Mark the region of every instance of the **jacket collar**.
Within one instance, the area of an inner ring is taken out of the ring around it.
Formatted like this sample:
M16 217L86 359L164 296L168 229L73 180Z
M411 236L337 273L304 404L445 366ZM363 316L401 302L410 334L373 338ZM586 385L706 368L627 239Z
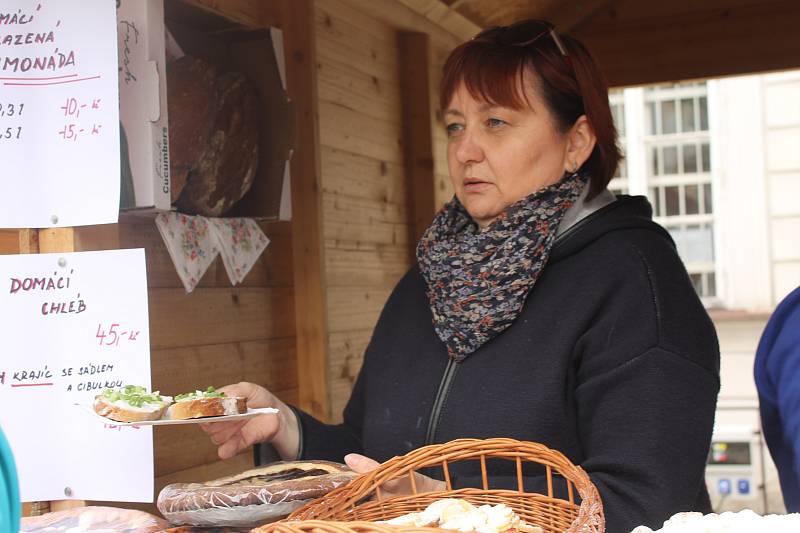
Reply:
M556 236L557 240L583 219L604 207L616 201L616 196L605 188L601 193L591 200L586 200L590 188L588 182L579 197L573 205L564 215L557 229Z

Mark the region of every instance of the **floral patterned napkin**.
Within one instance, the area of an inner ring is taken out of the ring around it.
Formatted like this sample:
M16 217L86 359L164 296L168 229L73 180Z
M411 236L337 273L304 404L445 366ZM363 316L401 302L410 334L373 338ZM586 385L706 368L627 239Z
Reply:
M255 221L247 218L209 218L211 233L215 236L226 271L232 284L235 285L242 282L270 241Z
M159 214L156 218L156 224L179 276L187 292L191 293L198 283L219 252L216 238L212 233L208 218L197 216L190 216L174 212Z

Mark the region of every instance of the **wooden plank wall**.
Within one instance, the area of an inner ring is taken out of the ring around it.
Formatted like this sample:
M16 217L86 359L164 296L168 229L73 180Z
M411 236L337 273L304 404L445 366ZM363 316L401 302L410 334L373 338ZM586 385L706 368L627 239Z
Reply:
M391 27L365 15L343 0L316 0L316 14L320 127L320 150L322 159L323 209L323 230L326 260L329 338L329 386L332 419L339 420L379 313L392 287L410 264L408 240L409 216L405 197L400 96L395 32Z
M457 39L435 24L395 0L382 0L380 7L358 0L316 0L317 49L323 201L323 219L329 331L329 387L332 420L338 421L348 398L377 318L394 285L412 264L414 243L408 238L413 210L408 206L406 173L403 150L403 133L398 31L411 29L430 33L431 109L437 109L434 94L443 60ZM439 177L446 176L446 162L441 157L446 139L433 121L434 139L434 167Z
M452 199L454 190L450 181L447 160L447 137L440 104L439 91L442 75L442 68L450 51L447 47L431 47L431 58L429 78L431 82L431 109L434 115L433 141L434 157L434 183L435 207L439 208Z

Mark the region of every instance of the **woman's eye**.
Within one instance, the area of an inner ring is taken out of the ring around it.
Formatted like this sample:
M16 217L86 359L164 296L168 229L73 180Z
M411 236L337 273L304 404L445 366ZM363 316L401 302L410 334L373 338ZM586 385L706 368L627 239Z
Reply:
M500 119L494 118L489 118L486 123L489 128L496 128L506 124L506 122Z
M452 123L447 125L446 126L446 131L448 136L451 136L460 132L463 130L463 125L459 123Z

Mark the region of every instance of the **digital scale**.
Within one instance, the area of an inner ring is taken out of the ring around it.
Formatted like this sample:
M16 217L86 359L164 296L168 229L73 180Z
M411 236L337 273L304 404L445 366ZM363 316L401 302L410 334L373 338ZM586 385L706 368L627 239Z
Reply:
M706 482L714 512L735 511L750 509L758 513L764 513L766 509L766 494L764 488L764 460L763 456L765 452L760 429L756 425L744 424L728 424L715 427L708 456L706 470Z

